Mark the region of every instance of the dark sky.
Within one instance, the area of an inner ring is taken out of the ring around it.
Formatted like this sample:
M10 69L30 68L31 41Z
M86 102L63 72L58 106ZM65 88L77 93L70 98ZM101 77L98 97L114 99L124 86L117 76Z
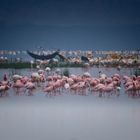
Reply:
M88 49L97 50L129 50L140 49L140 0L0 0L0 49L6 49L10 50L15 49L20 50L25 49L35 50L38 46L42 46L47 49L55 48L71 50L69 49L80 49L84 50Z

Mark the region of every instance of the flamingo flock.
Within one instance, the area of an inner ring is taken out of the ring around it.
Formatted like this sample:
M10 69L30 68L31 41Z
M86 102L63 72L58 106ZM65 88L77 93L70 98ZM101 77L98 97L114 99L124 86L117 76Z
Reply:
M82 75L75 75L65 76L61 74L60 75L58 69L55 74L51 74L51 69L49 68L44 69L46 70L38 70L37 72L33 72L30 76L17 75L13 75L11 80L8 79L6 73L4 76L2 81L0 81L0 97L6 96L8 95L8 91L11 89L14 91L15 95L26 95L30 96L34 95L35 91L40 91L45 95L50 97L60 95L66 93L64 94L82 95L86 96L87 95L92 94L96 96L103 97L109 97L113 95L118 96L120 95L120 91L122 87L125 89L125 93L132 97L140 97L140 76L136 77L137 76L120 76L122 75L116 73L110 77L109 77L105 74L101 74L101 72L99 77L94 77L90 75L91 74L87 72Z
M140 95L139 90L140 92L140 76L137 77L133 75L132 77L125 76L123 77L124 81L124 85L126 93L128 93L128 96L137 97L139 97Z

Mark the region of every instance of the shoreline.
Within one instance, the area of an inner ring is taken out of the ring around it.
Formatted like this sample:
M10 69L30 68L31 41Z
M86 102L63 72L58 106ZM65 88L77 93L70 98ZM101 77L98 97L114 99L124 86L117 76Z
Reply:
M130 65L118 63L108 64L101 64L97 63L99 64L96 63L91 65L86 66L85 63L53 63L51 64L42 64L42 67L41 68L49 67L51 68L66 67L66 68L75 67L75 68L77 67L86 68L91 67L95 67L99 68L97 67L103 68L101 67L116 68L114 67L118 68L118 66L122 68L138 68L140 65L140 64L130 64ZM15 62L11 63L0 63L0 69L7 69L11 68L16 69L33 68L36 68L37 67L37 63L32 64L29 62Z

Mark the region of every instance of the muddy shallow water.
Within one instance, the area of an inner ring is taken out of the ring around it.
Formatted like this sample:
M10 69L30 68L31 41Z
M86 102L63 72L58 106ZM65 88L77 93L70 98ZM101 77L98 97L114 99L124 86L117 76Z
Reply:
M63 93L62 95L50 98L45 96L42 92L36 91L35 96L15 96L11 89L8 97L0 98L0 139L3 140L133 140L139 140L140 136L139 129L140 131L140 99L136 99L130 98L125 94L123 88L122 89L119 97L113 96L108 98L104 97L100 98L93 95L84 96L74 95ZM117 72L122 75L130 75L132 71L131 69L122 69L120 72L115 69L104 69L92 68L88 70L79 68L70 68L70 74L81 74L86 71L90 72L92 76L98 77L99 71L101 71L109 76ZM35 70L25 69L23 70L18 70L17 73L28 75ZM1 79L4 73L11 73L11 70L6 69L5 71L3 68L0 72Z

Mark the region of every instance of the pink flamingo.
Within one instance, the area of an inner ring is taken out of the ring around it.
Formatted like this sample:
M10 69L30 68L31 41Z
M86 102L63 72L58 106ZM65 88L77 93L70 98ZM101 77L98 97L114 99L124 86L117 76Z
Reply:
M29 81L25 84L25 88L29 91L28 92L29 97L31 95L33 95L33 90L36 89L35 84L30 81Z
M87 82L83 81L81 82L79 82L77 87L79 92L80 92L81 90L81 94L79 93L81 95L86 95L86 89L88 85Z
M18 96L20 92L20 88L21 90L24 86L24 84L20 81L22 80L18 80L13 84L13 89L14 87L16 89L16 93Z
M45 87L44 92L48 93L45 95L48 96L46 95L51 96L52 96L52 92L54 91L54 87L52 86L48 86L50 87Z
M6 85L1 85L0 88L0 97L1 97L5 95L6 97L7 93L6 91L9 90L10 86Z

